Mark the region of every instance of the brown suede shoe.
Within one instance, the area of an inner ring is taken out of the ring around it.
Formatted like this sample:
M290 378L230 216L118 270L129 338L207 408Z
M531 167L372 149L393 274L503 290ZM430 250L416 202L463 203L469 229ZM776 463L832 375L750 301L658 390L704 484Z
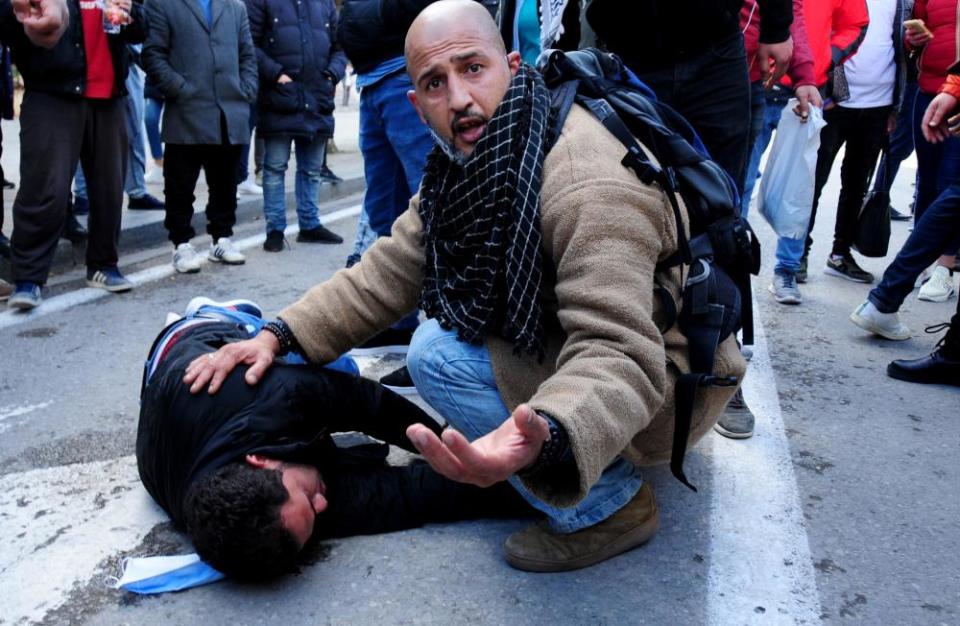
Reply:
M9 298L13 291L13 287L14 286L0 278L0 302L5 301Z
M516 569L535 572L556 572L573 570L591 566L625 552L645 543L656 533L659 525L659 514L652 487L648 483L644 483L637 495L618 512L598 524L570 534L562 534L552 531L546 522L541 522L513 534L505 541L504 548L507 562Z

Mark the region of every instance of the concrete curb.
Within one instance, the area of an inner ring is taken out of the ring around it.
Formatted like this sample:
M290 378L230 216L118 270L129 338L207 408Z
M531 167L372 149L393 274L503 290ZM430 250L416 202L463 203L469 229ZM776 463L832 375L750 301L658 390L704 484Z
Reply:
M161 245L167 241L167 231L163 224L164 211L135 211L141 214L149 213L154 219L139 219L135 225L122 227L119 245L120 264L123 265L124 257L138 251ZM74 269L84 263L85 245L75 246L62 238L58 243L50 273L52 277ZM365 183L364 177L347 178L342 182L335 185L322 185L319 194L320 212L322 216L325 211L324 204L364 191ZM262 197L244 196L237 202L237 226L263 220L263 204ZM196 205L192 224L199 236L206 233L206 223L202 208ZM295 208L296 202L291 184L287 186L292 189L286 195L286 204L288 208L288 222L296 220ZM0 279L11 280L10 260L0 257ZM124 217L131 213L124 208Z

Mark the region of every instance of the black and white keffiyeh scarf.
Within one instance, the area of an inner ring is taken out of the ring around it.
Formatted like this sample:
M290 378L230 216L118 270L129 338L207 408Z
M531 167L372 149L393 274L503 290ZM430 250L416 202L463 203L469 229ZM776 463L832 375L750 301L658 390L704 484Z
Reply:
M443 327L457 330L459 339L475 344L481 342L485 334L493 333L511 342L517 350L543 357L544 338L541 308L542 261L541 256L540 199L543 163L550 130L550 95L539 74L527 65L522 64L469 158L461 164L454 163L439 146L430 153L421 186L419 211L424 225L426 267L420 305L429 317L436 318Z

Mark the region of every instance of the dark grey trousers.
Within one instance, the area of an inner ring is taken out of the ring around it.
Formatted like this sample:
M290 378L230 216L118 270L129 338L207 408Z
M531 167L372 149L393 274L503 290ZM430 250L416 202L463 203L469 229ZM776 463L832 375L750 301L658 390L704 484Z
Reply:
M100 100L66 97L28 90L24 97L21 116L21 133L20 184L13 208L12 266L14 281L46 282L66 213L71 183L79 159L86 174L90 206L86 260L88 270L101 270L117 267L124 180L128 147L123 98Z

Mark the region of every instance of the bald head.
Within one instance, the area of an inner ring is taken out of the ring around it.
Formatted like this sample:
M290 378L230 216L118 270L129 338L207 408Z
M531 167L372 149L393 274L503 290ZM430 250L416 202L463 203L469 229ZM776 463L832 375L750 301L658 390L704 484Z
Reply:
M449 38L454 33L466 32L485 42L501 55L506 55L506 49L498 28L487 9L476 0L440 0L429 5L416 17L408 31L405 41L405 56L409 65L411 53L416 53L419 47L441 39Z
M427 6L414 21L407 33L405 48L407 70L415 87L407 95L420 116L431 127L435 139L452 159L467 158L484 132L488 121L500 103L520 65L519 52L507 54L495 23L482 5L472 0L441 0Z

